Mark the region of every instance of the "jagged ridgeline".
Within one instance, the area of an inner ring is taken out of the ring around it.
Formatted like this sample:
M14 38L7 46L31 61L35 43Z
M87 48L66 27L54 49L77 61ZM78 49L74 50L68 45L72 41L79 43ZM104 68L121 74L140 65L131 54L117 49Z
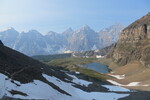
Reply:
M13 28L9 28L5 30L0 31L0 39L4 44L4 45L14 49L29 56L39 55L58 54L68 51L68 50L73 51L82 51L93 50L101 48L108 46L117 41L119 35L121 30L124 28L121 24L117 23L110 27L102 30L98 32L95 31L87 25L84 26L76 30L73 30L70 28L63 32L59 33L58 33L51 31L49 32L45 35L43 35L39 32L35 30L31 30L27 32L21 32L21 33L17 31Z
M128 63L129 62L136 60L140 61L144 66L150 67L150 13L149 13L146 15L134 22L123 30L120 35L119 38L119 39L116 45L111 53L109 53L109 57L110 55L114 60L116 62L120 65L124 65Z

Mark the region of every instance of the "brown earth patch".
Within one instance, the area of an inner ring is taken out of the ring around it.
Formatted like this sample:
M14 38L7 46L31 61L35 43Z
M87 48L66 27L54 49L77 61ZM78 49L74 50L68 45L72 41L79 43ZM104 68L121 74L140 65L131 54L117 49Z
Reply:
M124 75L125 73L125 79L123 79L111 78L111 80L118 82L118 83L126 85L132 82L141 82L141 85L149 85L149 86L130 86L129 88L129 86L125 88L134 89L141 90L150 91L150 73L150 68L145 67L138 61L133 61L124 66L119 66L110 59L104 58L105 59L101 59L100 62L101 63L108 65L111 70L113 71L110 71L114 73L110 73L108 74L119 75Z

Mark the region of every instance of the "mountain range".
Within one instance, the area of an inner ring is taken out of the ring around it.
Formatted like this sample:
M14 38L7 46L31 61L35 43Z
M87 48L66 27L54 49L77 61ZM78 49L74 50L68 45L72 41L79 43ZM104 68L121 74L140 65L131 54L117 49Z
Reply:
M93 50L101 48L108 46L117 41L120 31L124 28L121 24L117 23L110 27L99 31L100 32L96 32L87 25L85 25L82 27L76 30L73 30L70 28L61 33L57 33L52 31L49 32L45 35L43 35L39 32L35 30L31 30L27 32L22 32L20 33L13 28L9 28L0 32L0 39L4 44L5 45L13 49L23 53L29 56L38 55L42 55L53 54L62 53L66 51L78 51Z

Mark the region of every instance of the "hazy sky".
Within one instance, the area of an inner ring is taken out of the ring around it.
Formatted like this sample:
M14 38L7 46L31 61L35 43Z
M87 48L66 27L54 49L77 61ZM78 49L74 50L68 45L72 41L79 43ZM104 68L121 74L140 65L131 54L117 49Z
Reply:
M41 32L45 33L51 30L58 32L61 32L70 27L74 29L76 29L86 24L87 24L92 28L97 31L101 29L109 26L115 23L115 22L119 22L126 26L128 25L137 19L150 12L150 0L0 0L0 30L7 27L14 27L16 30L21 31L26 31L32 29L36 29Z

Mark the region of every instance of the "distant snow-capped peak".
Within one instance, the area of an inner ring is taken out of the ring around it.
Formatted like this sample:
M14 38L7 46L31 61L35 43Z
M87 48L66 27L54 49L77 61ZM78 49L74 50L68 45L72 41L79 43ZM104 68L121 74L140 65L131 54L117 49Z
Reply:
M2 32L10 30L16 30L12 27L8 27L6 28L5 28L1 30L0 31L1 32Z
M71 28L69 28L63 32L63 34L72 33L73 31L73 29Z
M83 26L82 25L81 30L87 30L91 29L87 24Z

